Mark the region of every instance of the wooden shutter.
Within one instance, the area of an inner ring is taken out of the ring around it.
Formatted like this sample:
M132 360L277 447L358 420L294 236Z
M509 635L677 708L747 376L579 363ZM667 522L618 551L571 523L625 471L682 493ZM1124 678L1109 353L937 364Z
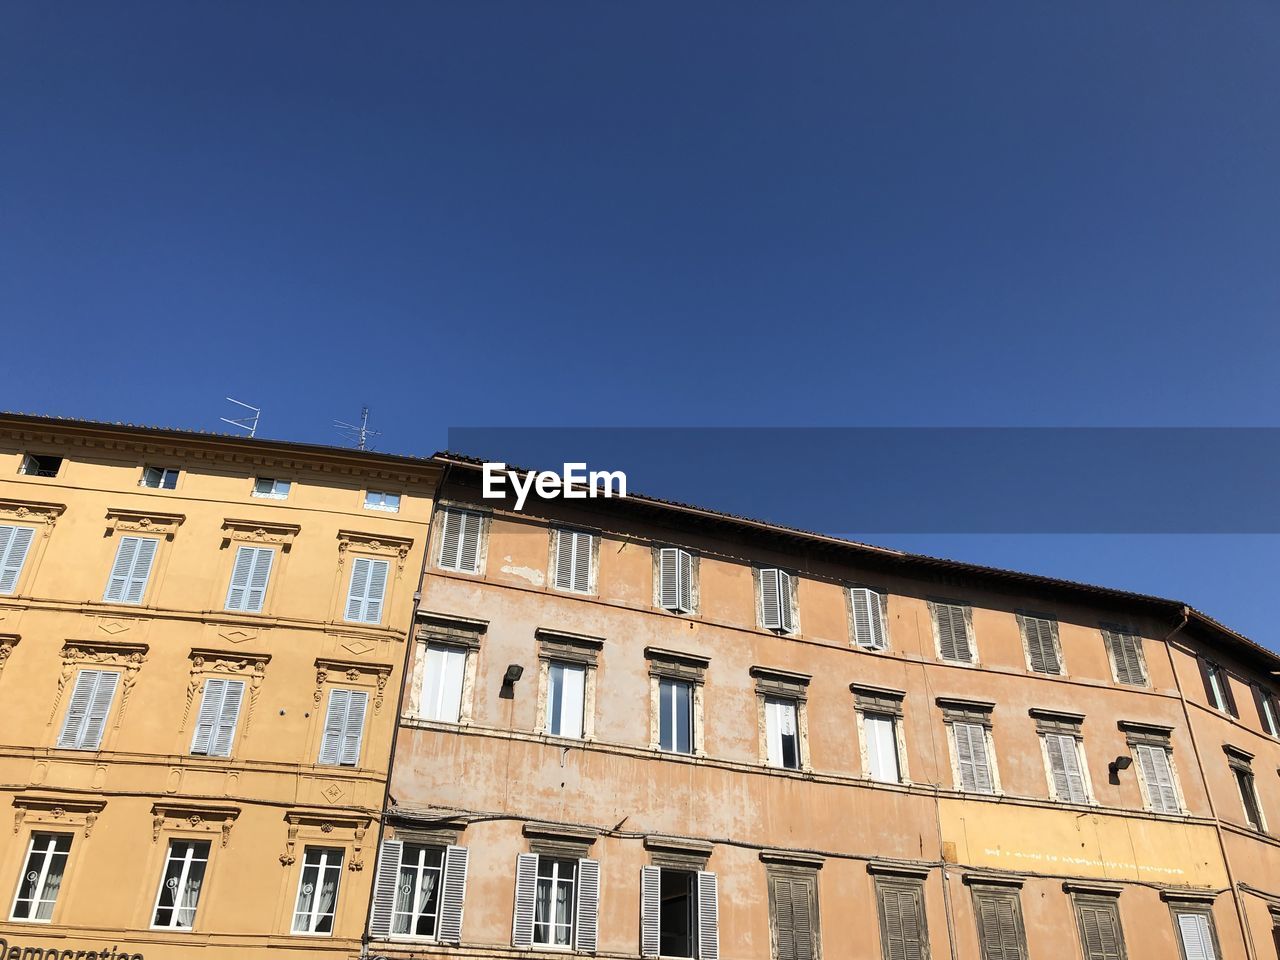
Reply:
M57 743L57 747L73 749L78 747L81 734L92 698L97 685L100 672L93 670L81 670L77 675L62 728Z
M18 579L33 538L34 529L29 527L0 526L0 594L11 594L15 591Z
M1079 761L1079 747L1075 737L1064 734L1045 734L1044 739L1055 795L1058 800L1077 803L1085 803L1088 799L1085 782Z
M227 680L225 684L221 707L216 722L216 726L209 753L213 756L229 757L240 710L245 686L243 681Z
M465 900L465 894L468 864L468 848L450 845L446 849L445 853L438 925L438 940L444 943L460 944Z
M882 939L882 953L884 960L925 960L925 943L923 909L920 887L885 883L878 886L878 893Z
M690 613L694 611L693 594L693 559L691 554L683 550L678 550L679 593L680 612Z
M971 662L973 658L968 633L966 608L960 605L935 602L932 605L938 632L940 654L942 659L965 662Z
M343 728L340 757L340 764L346 766L358 766L368 695L367 691L348 691L348 707Z
M657 958L660 952L661 868L653 866L643 866L641 872L641 953L643 957Z
M341 759L346 719L348 712L351 691L343 689L331 689L329 697L324 725L319 760L319 764L338 765Z
M957 722L952 724L953 736L956 744L957 760L960 776L960 789L967 792L992 793L994 788L990 769L985 728L979 724Z
M274 549L245 546L239 546L237 552L225 605L225 609L261 613L274 555Z
M864 587L850 588L855 644L870 649L883 649L886 645L881 596L877 592Z
M696 874L697 884L697 955L700 960L719 960L718 916L718 888L717 877L714 872L700 871Z
M99 671L96 685L90 700L79 743L76 745L81 749L97 750L100 745L113 697L120 676L117 672Z
M1022 622L1030 669L1035 672L1049 674L1061 674L1061 666L1058 654L1056 621L1022 614L1019 618Z
M586 593L590 591L591 555L593 536L589 532L559 529L556 538L555 586L559 589L576 592Z
M1146 679L1144 663L1141 652L1141 639L1134 634L1115 628L1103 628L1103 634L1111 651L1115 667L1117 682L1135 685L1146 685Z
M1139 743L1135 748L1152 809L1158 812L1181 813L1173 778L1172 770L1167 749L1162 747Z
M1219 665L1199 657L1198 662L1208 702L1215 709L1226 711L1234 718L1238 719L1239 715L1232 691L1227 671ZM1214 685L1216 679L1219 692L1215 692Z
M597 949L600 876L600 866L597 860L584 858L578 860L577 883L577 901L575 911L574 947L579 953L594 953Z
M677 611L681 610L679 583L679 551L674 548L662 548L659 552L659 593L660 605L667 610Z
M1262 730L1274 737L1280 735L1280 716L1277 712L1277 705L1276 698L1265 688L1258 683L1252 686L1256 706Z
M439 562L440 567L455 570L459 569L461 564L461 546L462 530L465 519L465 514L452 510L446 510L443 517L442 528L442 535Z
M1208 916L1198 912L1179 912L1177 916L1178 928L1182 942L1185 960L1217 960L1217 954L1214 944Z
M1123 960L1121 933L1117 909L1115 903L1092 901L1077 901L1077 908L1084 960Z
M515 901L513 913L512 946L519 948L527 948L532 946L539 857L535 854L522 853L517 855L515 890Z
M391 932L404 843L398 840L386 839L381 844L376 873L372 908L370 918L370 932L373 937L385 938L390 936Z
M815 942L812 904L814 887L813 881L779 876L771 878L774 910L775 960L815 960L814 946Z
M1017 893L984 890L974 893L982 960L1026 960L1025 936L1022 927L1020 907Z

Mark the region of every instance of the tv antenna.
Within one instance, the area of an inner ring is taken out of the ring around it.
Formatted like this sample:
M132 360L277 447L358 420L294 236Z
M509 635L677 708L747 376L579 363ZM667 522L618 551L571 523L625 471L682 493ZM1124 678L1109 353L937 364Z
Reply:
M242 402L228 396L226 400L252 412L251 416L247 415L237 418L219 418L223 422L246 431L249 438L255 438L261 409Z
M368 425L370 409L367 405L362 407L359 425L337 420L333 421L335 428L347 435L349 441L353 443L360 451L370 450L369 439L382 435L380 431L370 429Z

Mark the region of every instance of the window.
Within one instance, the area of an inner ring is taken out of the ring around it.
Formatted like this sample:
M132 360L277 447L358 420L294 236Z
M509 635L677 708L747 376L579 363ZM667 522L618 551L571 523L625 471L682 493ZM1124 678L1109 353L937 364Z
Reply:
M359 762L364 720L368 697L367 692L347 689L332 689L330 692L318 762L323 765L357 766Z
M885 607L886 599L884 595L866 587L850 587L849 592L852 616L853 638L856 645L865 649L884 650L887 646L887 633L885 623Z
M1017 617L1020 627L1029 670L1037 673L1057 675L1063 672L1059 642L1057 621L1051 618L1031 614L1019 613Z
M1075 903L1083 960L1124 960L1125 954L1123 935L1116 901L1111 898L1076 896Z
M1263 731L1274 737L1280 737L1280 706L1275 695L1260 685L1255 685L1253 689L1258 713ZM3 581L0 579L0 592L3 592ZM0 531L0 540L3 536L2 530Z
M897 783L902 780L897 739L897 719L893 714L868 713L862 715L862 725L866 755L866 771L871 778L880 782Z
M932 613L936 640L939 657L943 660L952 662L971 663L976 660L971 634L972 609L968 606L949 602L930 601L929 606Z
M145 466L139 485L147 488L172 490L176 488L180 471L176 468L169 468L153 466Z
M152 928L192 929L209 857L210 843L206 841L175 840L170 840L167 858L157 897L152 924Z
M238 546L225 604L226 610L258 613L262 611L275 552L272 548L262 547Z
M1103 625L1102 630L1116 682L1133 685L1145 686L1147 682L1145 659L1143 655L1141 638L1125 627L1113 625Z
M694 595L694 564L692 555L683 549L675 548L661 548L658 552L658 605L663 609L678 613L691 613L695 610Z
M230 755L245 686L243 681L215 678L208 678L205 683L191 748L191 754L223 757Z
M769 896L774 945L773 960L817 960L819 943L817 881L816 874L810 870L776 869L768 872Z
M1169 746L1156 743L1138 743L1133 746L1141 779L1147 798L1148 808L1154 812L1177 814L1182 812L1171 761L1171 752Z
M689 682L666 678L659 680L659 748L665 751L686 754L693 753L693 724L692 711L693 685Z
M59 833L33 833L29 843L27 855L11 912L11 921L50 922L64 875L72 840L71 834Z
M1183 960L1219 960L1219 954L1215 931L1210 908L1200 909L1173 909L1173 915L1178 934Z
M760 623L763 628L788 633L796 633L795 598L795 578L783 570L772 568L767 568L759 570L760 610Z
M292 927L293 934L332 935L333 925L344 856L342 849L312 847L308 846L305 851Z
M438 562L439 568L476 574L480 568L480 544L484 519L481 514L449 508L443 514L441 544Z
M257 498L284 499L288 497L291 487L291 481L260 477L255 480L252 495Z
M399 511L401 498L401 494L370 490L365 493L364 508L370 510L377 510L394 513Z
M1234 697L1231 690L1228 673L1220 665L1201 658L1199 664L1208 703L1212 707L1235 718L1239 716Z
M353 563L346 605L346 621L378 625L381 621L387 577L389 570L389 561L364 557L355 557Z
M378 863L370 922L370 933L374 936L433 940L446 943L457 943L460 939L469 851L461 846L417 843L388 838L382 842ZM332 899L336 898L336 879ZM299 905L301 913L302 899L300 893Z
M674 957L718 960L718 887L716 875L710 872L647 866L642 868L641 889L641 925L642 955L648 957Z
M1041 735L1045 758L1051 797L1059 801L1082 804L1091 802L1088 779L1081 740L1073 734L1048 732Z
M26 454L20 467L20 474L30 476L49 478L56 477L61 467L64 458L58 456Z
M32 527L0 525L0 595L11 595L16 591L19 578L35 533Z
M967 722L952 722L950 726L957 778L956 788L965 792L992 794L996 791L987 727L983 723Z
M99 748L120 674L113 671L79 670L56 747L66 749L95 750Z
M973 890L974 908L982 960L1027 960L1027 948L1019 895L1016 889L974 885Z
M595 952L598 920L599 864L594 860L566 856L521 854L517 858L515 911L513 921L512 945L516 947L539 946L573 948L580 952Z
M583 734L583 710L586 670L584 665L553 662L548 665L548 679L546 732L552 735L575 738L581 738Z
M1232 770L1240 795L1247 824L1253 829L1261 832L1265 831L1265 826L1256 789L1256 785L1254 775L1250 767L1242 763L1232 762Z
M798 725L797 720L797 705L794 700L766 696L764 705L766 722L767 762L772 766L798 770L800 766Z
M925 913L923 884L917 881L877 879L876 884L882 954L883 960L916 960L929 956Z
M144 597L150 573L159 543L158 539L128 536L123 536L120 540L103 598L105 602L135 605L141 604Z
M423 682L418 705L418 715L424 719L454 723L460 719L463 686L466 664L467 652L465 648L429 643L425 648L425 663L423 669Z
M557 590L591 594L593 587L593 545L594 537L590 532L559 529L555 531L555 550L553 576L553 584Z

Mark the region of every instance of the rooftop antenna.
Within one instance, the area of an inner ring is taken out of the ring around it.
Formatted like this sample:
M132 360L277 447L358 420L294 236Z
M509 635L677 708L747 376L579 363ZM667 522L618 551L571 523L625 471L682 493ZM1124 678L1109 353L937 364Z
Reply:
M242 402L228 396L226 400L252 412L252 416L246 415L239 418L219 418L222 422L247 431L249 439L255 437L261 409Z
M381 435L380 431L370 429L368 425L370 408L366 405L362 406L359 426L338 420L333 421L335 428L348 435L348 439L360 450L363 451L371 449L369 443L370 439Z

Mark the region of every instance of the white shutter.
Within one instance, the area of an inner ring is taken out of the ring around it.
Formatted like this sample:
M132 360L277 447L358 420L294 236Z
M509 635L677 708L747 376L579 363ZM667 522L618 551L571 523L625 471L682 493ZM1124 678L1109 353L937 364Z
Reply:
M319 764L338 765L342 754L343 738L351 691L343 689L332 689L330 693L326 713L319 757Z
M425 658L422 688L418 708L419 715L425 719L454 723L459 719L466 654L464 649L437 645L428 645L425 649Z
M1088 799L1083 775L1079 761L1079 746L1074 736L1060 734L1045 734L1044 740L1055 796L1058 800L1077 803L1085 803Z
M694 609L693 596L693 559L691 554L682 550L678 552L680 583L680 589L679 593L681 606L681 612L692 613Z
M590 584L592 535L584 532L573 532L574 550L573 573L573 590L585 593L590 592L591 588Z
M1180 808L1173 782L1172 772L1167 751L1162 747L1145 744L1138 744L1135 749L1151 807L1155 812L1180 813Z
M72 694L57 743L58 748L77 748L93 694L98 682L100 672L95 670L81 670L77 675Z
M29 527L0 526L0 594L5 595L12 594L15 590L18 579L33 538L34 529Z
M384 938L390 937L402 858L403 843L399 840L387 839L382 842L375 879L375 884L370 922L370 932L373 937Z
M658 957L660 952L661 906L661 868L653 866L643 866L641 872L641 953L643 957L652 958Z
M455 944L460 943L465 901L465 893L468 864L468 851L466 847L450 845L446 848L444 864L437 939L442 942Z
M382 609L389 566L389 561L360 557L356 557L353 563L346 609L346 621L379 624L382 618Z
M590 592L591 557L593 536L590 532L562 529L557 530L556 541L555 584L557 589L575 592L586 593Z
M1208 919L1204 914L1187 912L1177 914L1178 926L1184 949L1185 960L1217 960Z
M368 590L365 602L363 621L368 623L375 624L381 624L386 582L389 569L389 562L385 560L372 560L371 565Z
M863 725L867 746L869 774L876 781L896 783L900 781L894 718L889 716L864 714Z
M368 695L366 691L348 691L348 709L343 728L340 757L340 764L346 766L358 766Z
M855 642L860 646L871 649L884 649L886 645L880 594L865 587L850 588L852 605Z
M766 759L768 764L772 766L781 766L783 753L782 746L782 719L780 715L781 702L767 698L764 705L765 711L766 741Z
M659 590L660 604L662 608L673 611L681 612L679 574L679 551L674 548L662 548L659 553Z
M987 748L985 728L979 724L963 723L953 723L952 728L955 741L962 790L969 792L993 793L993 782L991 776Z
M577 900L575 914L574 948L579 952L594 953L597 949L599 897L600 881L600 866L597 860L584 858L578 860L577 885Z
M130 604L140 604L143 598L158 543L156 539L142 538L138 542L136 555L129 573L128 583L123 602Z
M240 710L245 686L243 681L225 680L221 707L217 719L215 731L209 752L213 756L229 757Z
M716 873L700 871L697 874L697 909L698 956L699 960L719 960L718 920L718 889Z
M225 609L249 612L261 612L274 556L274 549L245 546L239 546L237 552L225 605Z
M573 562L572 533L566 530L557 530L555 540L556 545L555 568L555 588L563 590L572 590L573 572Z
M512 945L518 948L532 947L535 904L539 858L537 854L517 854L515 893L515 902L513 916Z
M356 557L353 562L347 602L346 615L346 620L358 622L364 620L364 603L368 588L372 561L368 558Z
M1028 615L1020 615L1026 642L1030 669L1035 672L1051 674L1060 674L1061 668L1057 652L1056 636L1057 630L1055 621Z
M783 585L780 579L785 575L778 569L770 568L760 570L761 608L761 622L764 629L784 629L783 610L784 600L782 594Z
M88 711L83 726L80 741L77 745L80 749L97 750L100 745L116 687L120 675L115 672L99 671L96 685L89 703Z
M442 533L440 553L438 562L441 568L455 570L460 568L460 550L462 530L465 519L465 514L452 510L446 510L442 522Z
M104 596L104 602L139 604L143 597L158 543L156 539L135 537L121 537Z
M221 714L227 681L223 679L209 678L205 683L191 747L191 754L202 755L209 754Z
M481 515L473 513L462 513L461 518L461 539L458 569L468 572L478 572L479 545L483 519Z

